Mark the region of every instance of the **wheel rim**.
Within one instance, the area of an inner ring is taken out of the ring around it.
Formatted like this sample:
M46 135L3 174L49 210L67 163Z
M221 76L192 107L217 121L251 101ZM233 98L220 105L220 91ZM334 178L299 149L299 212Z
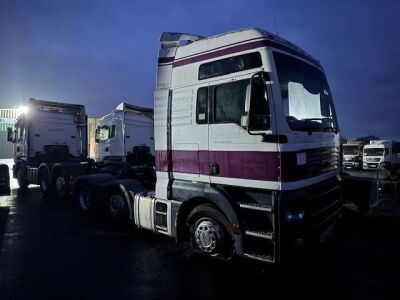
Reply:
M123 196L119 194L115 194L111 196L109 203L109 207L110 213L112 216L116 216L121 214L124 209L125 205L125 200Z
M90 190L86 187L82 187L80 191L79 196L80 207L85 211L89 209L91 201L91 197Z
M195 242L198 248L202 251L208 254L213 255L218 255L220 251L220 245L222 244L223 238L222 231L218 223L213 220L209 219L203 219L198 222L194 232L194 236Z

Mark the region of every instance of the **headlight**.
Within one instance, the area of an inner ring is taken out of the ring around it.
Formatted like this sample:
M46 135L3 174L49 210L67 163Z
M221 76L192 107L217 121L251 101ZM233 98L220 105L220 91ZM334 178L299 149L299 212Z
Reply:
M304 210L300 210L298 211L292 212L288 212L286 216L286 218L287 222L293 222L302 221L304 218L305 213Z

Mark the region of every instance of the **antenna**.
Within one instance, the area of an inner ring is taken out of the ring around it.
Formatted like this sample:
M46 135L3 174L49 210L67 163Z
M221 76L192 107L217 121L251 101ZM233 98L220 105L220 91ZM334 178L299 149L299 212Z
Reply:
M275 25L276 35L279 36L278 31L277 20L276 15L274 15Z

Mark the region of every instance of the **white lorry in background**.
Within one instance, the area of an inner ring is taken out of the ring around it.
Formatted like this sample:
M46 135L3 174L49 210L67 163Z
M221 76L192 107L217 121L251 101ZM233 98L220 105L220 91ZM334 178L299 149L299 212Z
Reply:
M82 176L75 186L74 195L90 208L96 200L103 198L105 203L115 203L108 206L111 214L119 211L139 227L170 236L180 241L189 239L196 250L206 255L227 258L237 255L269 263L277 263L292 258L309 244L327 240L341 211L342 203L339 183L340 137L332 96L322 67L318 61L292 43L260 29L249 28L206 38L197 35L177 33L163 33L161 37L154 104L154 124L156 181L155 190L146 188L139 180L111 178L109 174Z
M60 176L60 169L62 165L74 164L78 164L87 160L87 119L84 106L80 105L46 101L32 98L29 100L26 112L19 116L17 120L14 128L8 128L8 141L14 143L14 158L13 177L17 178L20 188L24 189L30 184L40 184L43 190L47 190L50 185L54 185L61 188L67 184L62 176Z
M363 151L363 170L373 170L380 169L384 163L396 166L400 165L400 142L389 140L372 140L369 144L365 145Z
M13 174L18 180L20 188L24 189L30 184L39 184L42 192L60 198L68 196L78 180L81 184L85 178L90 181L95 179L99 183L112 180L114 184L119 184L117 179L132 178L149 188L153 187L155 179L154 164L153 115L152 109L137 107L122 103L110 114L101 119L96 135L99 152L98 161L95 162L87 158L87 119L84 106L40 100L30 99L27 112L19 117L14 128L8 128L8 140L14 144L14 163ZM108 188L113 188L113 184L109 184ZM103 205L102 201L97 201Z
M125 185L133 187L137 190L154 188L155 179L154 160L154 132L153 109L136 106L125 103L121 103L110 113L99 119L96 131L96 162L87 167L76 180L74 186L74 197L78 202L81 209L86 212L95 210L109 213L112 218L125 219L128 210L122 194L118 192ZM132 179L136 180L133 184Z
M95 158L97 162L109 160L118 161L125 161L130 162L135 154L133 150L136 146L147 145L150 153L154 156L154 136L153 109L140 107L121 102L111 113L100 118L98 124L96 131L96 154Z
M366 142L362 141L347 141L346 143L342 145L343 151L343 167L346 169L361 169L363 165L363 147L365 146Z

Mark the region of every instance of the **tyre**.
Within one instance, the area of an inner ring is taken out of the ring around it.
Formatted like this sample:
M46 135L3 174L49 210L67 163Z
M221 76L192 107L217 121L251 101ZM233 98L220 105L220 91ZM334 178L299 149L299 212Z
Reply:
M40 169L38 180L39 182L41 192L45 195L48 195L51 189L50 186L50 180L48 172L44 169Z
M22 169L19 169L17 172L17 181L20 189L23 190L27 190L28 186L29 185L26 177Z
M88 213L89 212L93 210L94 203L93 202L93 197L92 192L89 186L85 184L81 184L78 188L77 195L76 193L79 206L82 212Z
M110 217L116 220L121 221L125 221L129 218L128 205L127 200L125 194L121 191L113 191L110 195L107 202L107 212Z
M68 179L63 170L59 169L60 170L57 170L54 176L53 183L54 188L56 197L59 199L64 199L68 196L69 190L69 183Z
M192 247L197 251L205 255L227 259L232 258L234 246L232 231L229 222L223 214L213 207L208 205L199 205L190 213L187 222L189 229Z

